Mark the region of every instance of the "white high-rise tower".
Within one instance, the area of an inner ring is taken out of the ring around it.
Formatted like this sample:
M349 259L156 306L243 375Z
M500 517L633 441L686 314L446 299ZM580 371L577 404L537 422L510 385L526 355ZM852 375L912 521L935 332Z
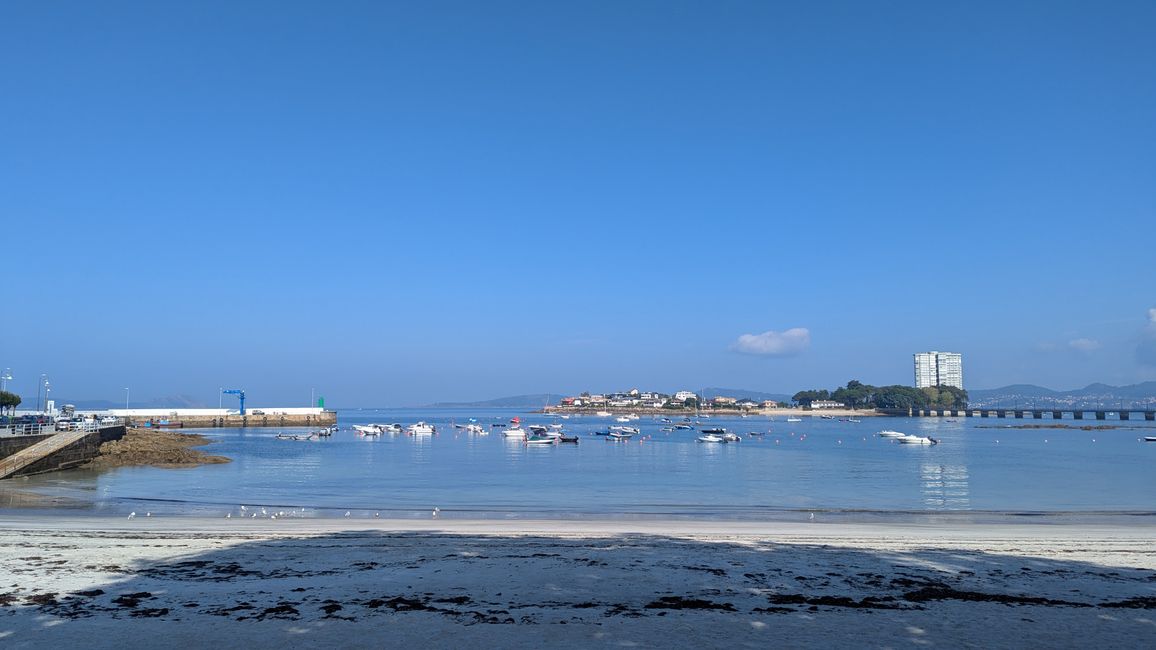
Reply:
M963 389L962 368L962 355L959 353L933 351L929 352L919 353L914 354L914 364L915 386L919 388L931 387L943 385Z

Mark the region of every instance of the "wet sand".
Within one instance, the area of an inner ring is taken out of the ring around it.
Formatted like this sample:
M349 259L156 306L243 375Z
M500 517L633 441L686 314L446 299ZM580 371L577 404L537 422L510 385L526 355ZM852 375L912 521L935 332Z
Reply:
M520 647L894 647L928 645L943 647L1153 647L1156 640L1156 526L1063 525L900 525L709 522L378 520L293 518L290 513L211 519L144 517L132 518L9 516L0 521L0 635L6 647L44 647L70 643L93 647L154 647L158 645L381 647L405 643L423 647Z

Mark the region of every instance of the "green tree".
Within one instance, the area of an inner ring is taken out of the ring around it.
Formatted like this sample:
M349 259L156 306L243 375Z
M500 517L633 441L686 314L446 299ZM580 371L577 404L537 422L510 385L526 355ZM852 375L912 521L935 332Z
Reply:
M830 399L830 393L825 389L813 390L801 391L797 393L792 397L792 401L804 407L809 407L813 401Z
M7 411L9 415L13 414L15 409L22 402L22 398L18 395L7 391L0 391L0 413Z

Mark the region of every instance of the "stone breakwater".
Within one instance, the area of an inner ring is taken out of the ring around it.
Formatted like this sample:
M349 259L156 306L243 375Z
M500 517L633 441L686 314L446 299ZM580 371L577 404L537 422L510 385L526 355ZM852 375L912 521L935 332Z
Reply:
M324 427L336 424L338 414L334 411L325 411L319 414L281 414L277 413L236 415L175 415L164 418L148 418L134 417L129 419L132 426L147 427L151 424L166 423L160 426L180 428L235 428L258 427Z

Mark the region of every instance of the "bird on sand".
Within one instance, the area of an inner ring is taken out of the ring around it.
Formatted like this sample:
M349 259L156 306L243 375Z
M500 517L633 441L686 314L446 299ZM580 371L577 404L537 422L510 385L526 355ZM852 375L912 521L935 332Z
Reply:
M815 518L815 514L812 512L811 511L809 518L810 521L813 521Z
M129 514L127 518L131 520L132 519L134 519L136 515L135 511Z
M435 507L432 512L432 518L435 519L439 518L440 508L435 506Z

